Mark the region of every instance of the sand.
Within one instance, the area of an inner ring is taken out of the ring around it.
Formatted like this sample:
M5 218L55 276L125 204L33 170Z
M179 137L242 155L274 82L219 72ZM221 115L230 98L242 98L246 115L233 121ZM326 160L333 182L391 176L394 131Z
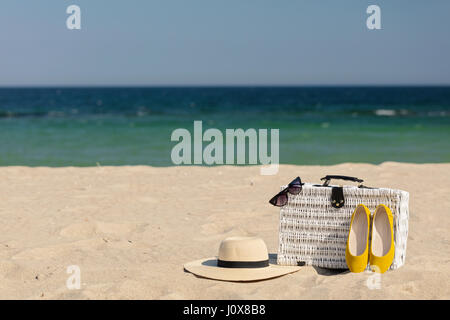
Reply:
M75 168L46 168L6 167L0 168L0 298L5 299L340 299L450 299L450 224L450 164L404 164L388 162L380 165L360 164L343 164L332 166L281 166L279 174L272 176L260 176L258 167L181 167L159 168L142 166ZM364 178L368 185L403 189L410 192L410 222L406 264L398 270L387 272L379 277L379 289L369 289L366 284L371 274L336 273L330 270L304 266L299 272L267 281L248 283L230 283L199 278L183 270L182 265L188 261L216 255L220 241L228 236L257 235L265 240L271 253L276 253L278 242L278 210L266 202L281 186L299 174L304 181L317 182L325 174L344 174ZM81 289L67 289L66 282L68 278L67 268L73 265L80 267Z

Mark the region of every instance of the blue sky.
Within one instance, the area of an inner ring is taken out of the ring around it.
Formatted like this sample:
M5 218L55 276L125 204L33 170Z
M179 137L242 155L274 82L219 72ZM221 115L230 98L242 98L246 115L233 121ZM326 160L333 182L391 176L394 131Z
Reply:
M418 84L450 84L450 1L443 0L423 1L379 1L349 0L345 1L257 0L135 0L129 1L93 0L42 0L36 1L14 0L1 0L0 8L0 86L141 85L275 85ZM72 4L80 5L82 12L82 30L71 31L66 28L66 7ZM366 7L374 3L381 7L382 30L367 30L366 25Z

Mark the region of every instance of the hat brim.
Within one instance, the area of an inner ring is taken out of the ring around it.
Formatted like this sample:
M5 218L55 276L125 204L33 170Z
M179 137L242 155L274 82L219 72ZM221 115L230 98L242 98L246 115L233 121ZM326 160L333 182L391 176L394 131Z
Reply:
M227 281L233 281L240 282L264 280L278 277L301 270L299 266L281 266L269 263L269 267L259 268L226 268L217 266L217 260L216 256L211 258L203 259L187 263L184 265L184 269L198 276L211 279Z

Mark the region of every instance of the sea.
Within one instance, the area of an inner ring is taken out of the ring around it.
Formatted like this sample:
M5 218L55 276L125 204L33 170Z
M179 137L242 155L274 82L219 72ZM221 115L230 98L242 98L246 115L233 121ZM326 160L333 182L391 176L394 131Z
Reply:
M148 87L0 88L0 166L80 166L133 165L174 166L170 152L178 142L170 140L173 131L182 127L192 132L194 121L202 121L203 129L216 128L225 133L225 129L279 129L279 160L281 164L326 165L348 162L381 163L387 161L418 163L450 162L450 87L415 86L411 87L392 86L358 87Z

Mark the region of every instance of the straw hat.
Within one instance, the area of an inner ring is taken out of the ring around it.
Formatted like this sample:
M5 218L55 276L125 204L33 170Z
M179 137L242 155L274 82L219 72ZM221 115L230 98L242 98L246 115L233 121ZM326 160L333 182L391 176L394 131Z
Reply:
M184 265L185 270L202 277L219 280L232 281L253 281L273 278L297 271L301 268L297 266L281 266L269 263L269 257L266 245L262 239L255 237L231 237L222 241L220 245L218 257L214 257L190 262Z

